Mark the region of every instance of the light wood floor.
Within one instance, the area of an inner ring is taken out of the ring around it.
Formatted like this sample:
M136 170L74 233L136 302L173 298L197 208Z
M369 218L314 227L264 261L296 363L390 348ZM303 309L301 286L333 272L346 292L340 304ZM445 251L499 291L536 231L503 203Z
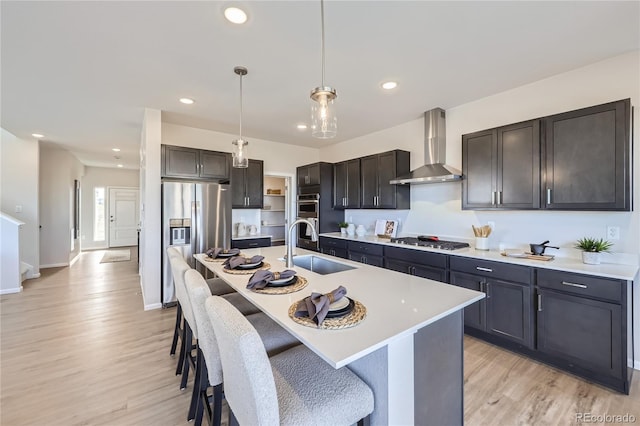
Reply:
M186 425L186 411L190 396L191 383L186 393L179 390L179 377L174 375L175 360L168 355L175 313L174 309L143 311L134 247L131 261L99 264L103 251L85 252L71 268L45 269L40 279L25 281L23 293L0 296L0 368L0 424L4 426L28 425ZM635 378L630 396L621 395L466 336L465 341L465 421L466 425L558 424L562 425L576 423L576 412L589 412L595 415L632 413L640 423L640 374Z

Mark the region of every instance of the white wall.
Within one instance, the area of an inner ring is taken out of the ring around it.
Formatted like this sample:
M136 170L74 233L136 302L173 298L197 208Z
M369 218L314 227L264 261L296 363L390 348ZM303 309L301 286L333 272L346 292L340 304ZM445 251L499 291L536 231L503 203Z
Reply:
M33 270L28 278L39 276L39 226L38 193L39 155L39 146L37 141L19 139L4 129L0 129L0 210L24 222L20 234L20 256L21 260L33 266ZM15 212L17 205L22 206L22 212Z
M79 239L74 241L74 250L71 249L71 233L73 226L73 189L74 180L80 180L84 172L84 166L68 151L46 144L41 144L40 149L39 200L40 224L40 268L68 265L79 252Z
M81 224L80 228L81 232L81 250L104 248L108 247L108 234L105 228L105 241L94 241L94 189L97 187L105 187L106 202L108 198L108 187L123 187L138 188L140 183L140 174L138 170L130 170L113 168L97 167L86 167L84 175L82 179L81 194ZM105 214L108 218L108 204L105 202Z

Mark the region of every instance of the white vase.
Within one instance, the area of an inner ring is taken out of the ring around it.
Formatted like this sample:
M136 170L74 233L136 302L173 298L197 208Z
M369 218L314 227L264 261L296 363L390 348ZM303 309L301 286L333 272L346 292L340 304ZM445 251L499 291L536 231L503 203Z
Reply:
M355 233L355 225L353 223L349 223L347 228L346 230L348 235L351 236L353 236Z
M347 229L345 226L344 228L340 228L340 232L342 236L346 236L347 234Z
M589 252L583 251L582 253L582 257L583 263L587 264L596 265L600 264L600 258L601 253L599 252Z
M366 234L366 230L363 225L359 225L356 229L355 231L358 236L364 236Z

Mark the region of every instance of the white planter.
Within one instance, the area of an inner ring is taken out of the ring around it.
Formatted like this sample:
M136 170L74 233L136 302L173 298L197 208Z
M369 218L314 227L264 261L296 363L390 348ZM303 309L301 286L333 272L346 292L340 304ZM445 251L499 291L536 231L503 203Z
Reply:
M601 253L599 252L586 252L582 251L582 257L583 263L588 264L596 265L600 264L600 257Z
M340 228L340 231L342 236L346 236L347 234L347 228Z

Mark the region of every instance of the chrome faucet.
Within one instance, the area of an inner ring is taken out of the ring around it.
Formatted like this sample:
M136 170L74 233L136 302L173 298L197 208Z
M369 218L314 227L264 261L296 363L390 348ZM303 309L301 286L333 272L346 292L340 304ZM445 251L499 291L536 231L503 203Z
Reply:
M285 258L286 262L286 267L290 268L294 266L293 261L293 245L292 232L295 226L300 223L305 223L311 228L312 236L311 241L317 241L318 235L316 230L312 222L306 219L299 218L290 225L288 232L287 251Z

